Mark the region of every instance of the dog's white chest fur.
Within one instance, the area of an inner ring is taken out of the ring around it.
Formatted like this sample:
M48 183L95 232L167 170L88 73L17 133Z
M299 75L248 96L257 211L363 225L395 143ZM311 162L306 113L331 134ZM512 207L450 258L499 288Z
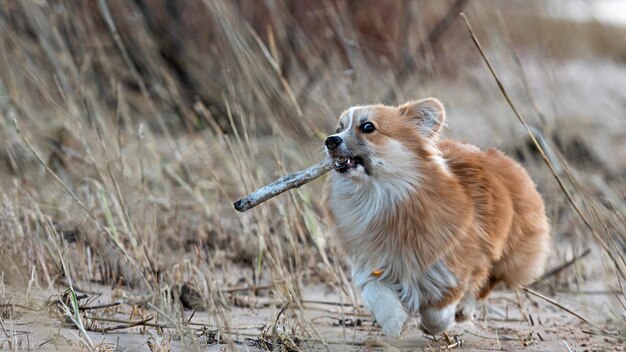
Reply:
M418 254L415 248L402 248L397 241L392 240L393 236L402 236L406 234L392 233L394 229L387 223L387 219L392 219L397 206L415 186L408 179L401 183L396 180L392 183L374 182L359 183L343 178L337 178L331 183L330 196L330 206L336 218L336 229L350 258L353 277L357 286L362 289L365 302L371 302L381 298L380 290L365 289L370 283L381 284L391 289L407 310L417 313L422 305L434 303L442 299L447 290L457 285L457 279L441 260L428 268L420 268ZM378 277L373 274L374 270L382 269L382 274Z

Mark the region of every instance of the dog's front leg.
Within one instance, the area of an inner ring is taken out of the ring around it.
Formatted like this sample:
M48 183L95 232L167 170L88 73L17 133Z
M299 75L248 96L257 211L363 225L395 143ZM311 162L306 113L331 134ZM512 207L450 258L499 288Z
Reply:
M400 301L397 293L386 284L378 280L370 280L362 285L362 293L366 306L370 309L379 325L381 326L386 336L393 338L399 337L408 318L408 314Z

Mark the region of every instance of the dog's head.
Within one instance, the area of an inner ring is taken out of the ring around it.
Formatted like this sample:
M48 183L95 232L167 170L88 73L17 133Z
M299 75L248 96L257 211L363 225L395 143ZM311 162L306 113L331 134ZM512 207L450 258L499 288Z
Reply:
M429 98L423 100L411 102L395 107L381 105L359 106L352 107L341 114L335 134L329 136L325 142L326 152L335 161L335 171L345 177L362 182L372 179L387 179L402 178L409 173L413 173L422 161L439 157L436 141L445 119L444 107L437 99Z

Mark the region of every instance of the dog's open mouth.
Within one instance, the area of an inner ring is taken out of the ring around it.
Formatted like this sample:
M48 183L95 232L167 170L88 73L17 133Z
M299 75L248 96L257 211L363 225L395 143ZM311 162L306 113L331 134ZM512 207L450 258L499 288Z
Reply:
M336 172L345 173L353 169L356 169L361 164L364 168L364 163L362 158L358 156L352 157L344 157L340 156L334 158Z

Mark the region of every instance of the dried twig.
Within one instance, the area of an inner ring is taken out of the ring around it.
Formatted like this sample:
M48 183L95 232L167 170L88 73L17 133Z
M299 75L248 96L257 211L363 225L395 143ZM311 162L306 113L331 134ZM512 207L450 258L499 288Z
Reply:
M525 287L521 287L522 290L535 296L540 298L565 311L578 318L584 322L594 327L599 331L606 333L606 330L594 323L589 320L583 316L577 313L562 305L553 299L546 296L529 288Z
M514 336L502 335L489 336L483 335L467 330L463 332L477 337L484 339L492 340L513 341L518 341L521 339L519 338Z
M242 286L228 287L221 290L222 292L226 293L230 293L242 291L251 291L264 290L268 290L273 288L273 285L262 285L258 286L254 285L244 285Z
M32 311L39 311L42 309L40 308L35 308L24 305L13 303L2 303L1 305L0 303L0 308L18 308L27 310Z
M576 262L591 253L591 249L587 248L583 253L560 265L549 271L543 275L538 279L534 282L536 283L546 279L547 278L557 274L564 270L568 268Z
M329 301L311 300L302 300L301 302L304 304L311 304L328 305L342 307L355 307L353 304L347 303ZM355 308L362 308L365 306L361 305L359 305Z
M270 199L288 190L299 187L319 177L332 170L333 166L332 160L325 158L324 160L304 170L283 177L259 189L234 203L235 209L241 212L251 209L257 205Z
M122 324L110 327L103 328L99 331L104 332L109 332L111 331L125 329L134 327L138 326L142 326L144 325L153 319L153 317L149 317L140 321L132 322L128 324Z
M141 326L145 326L159 328L175 328L175 326L165 324L157 323L151 323L152 318L146 320L146 319L139 321L126 320L122 319L109 318L94 316L88 316L84 317L88 320L97 321L116 323L127 324L125 325Z
M114 302L112 303L104 304L100 305L92 306L79 307L79 310L84 311L102 309L117 306L121 304L121 302Z

